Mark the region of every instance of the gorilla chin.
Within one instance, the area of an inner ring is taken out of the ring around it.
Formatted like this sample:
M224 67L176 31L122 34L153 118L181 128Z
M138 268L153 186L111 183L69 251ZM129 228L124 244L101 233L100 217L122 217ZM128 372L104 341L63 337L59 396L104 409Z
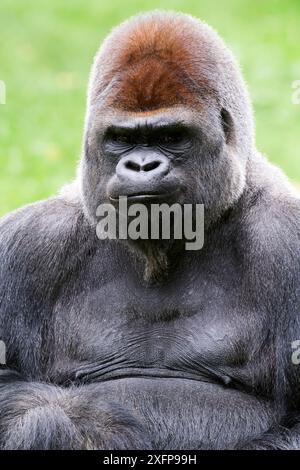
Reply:
M95 59L90 79L83 153L76 181L57 196L23 208L6 216L0 223L0 339L6 346L7 362L0 372L0 449L300 449L300 376L292 361L291 344L300 337L300 204L286 178L256 150L252 111L245 85L235 60L220 38L209 26L187 15L155 12L137 16L120 25L105 40ZM126 195L130 207L141 202L152 208L156 203L205 205L205 241L202 250L188 251L183 240L101 240L97 237L98 207L105 204L118 207Z

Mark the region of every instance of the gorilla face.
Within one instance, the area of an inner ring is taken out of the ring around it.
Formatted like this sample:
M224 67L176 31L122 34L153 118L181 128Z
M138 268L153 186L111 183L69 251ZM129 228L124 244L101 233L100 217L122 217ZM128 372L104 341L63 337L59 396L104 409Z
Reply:
M230 140L234 132L231 117L223 110L219 110L215 102L210 102L208 106L202 103L201 111L178 107L148 112L129 113L114 109L99 109L89 122L83 167L84 174L83 181L90 183L82 186L90 217L94 218L98 205L105 202L110 202L116 205L120 196L127 196L129 204L135 202L150 203L203 203L212 219L233 202L240 190L243 179L243 167L230 158L228 148L231 144ZM102 115L106 116L105 123L100 122Z
M105 134L103 144L105 158L114 158L117 163L113 174L109 179L107 186L107 197L114 202L118 200L119 196L127 196L128 200L144 202L155 201L164 201L176 202L181 200L187 188L191 176L188 171L184 175L183 162L185 157L192 155L196 146L196 131L189 126L172 119L163 120L159 117L152 119L133 119L127 123L109 127ZM179 160L182 160L182 165L178 164Z

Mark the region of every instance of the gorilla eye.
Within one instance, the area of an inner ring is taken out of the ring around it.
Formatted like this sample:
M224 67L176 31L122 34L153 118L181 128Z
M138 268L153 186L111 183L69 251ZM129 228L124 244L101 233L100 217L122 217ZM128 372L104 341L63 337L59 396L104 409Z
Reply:
M168 146L180 144L184 139L184 136L182 132L180 131L176 131L168 133L165 134L161 134L158 138L158 142L160 145L164 145Z
M121 134L116 134L113 136L111 136L111 141L112 141L119 144L130 144L131 142L130 136L129 135Z
M117 150L119 151L128 148L132 146L134 142L133 141L132 135L129 134L124 132L109 131L105 137L104 141L108 149L112 151Z

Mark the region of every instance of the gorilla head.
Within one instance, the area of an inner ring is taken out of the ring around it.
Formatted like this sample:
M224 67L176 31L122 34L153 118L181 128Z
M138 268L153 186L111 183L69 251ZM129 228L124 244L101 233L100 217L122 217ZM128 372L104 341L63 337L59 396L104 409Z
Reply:
M82 191L86 213L91 221L95 221L96 208L100 203L118 200L118 196L127 196L130 201L155 202L204 203L206 211L206 223L215 219L238 199L244 188L247 157L254 152L252 116L246 90L234 59L221 40L211 28L186 15L162 13L152 13L136 17L124 23L107 38L96 57L91 75L89 92L84 153L81 167Z

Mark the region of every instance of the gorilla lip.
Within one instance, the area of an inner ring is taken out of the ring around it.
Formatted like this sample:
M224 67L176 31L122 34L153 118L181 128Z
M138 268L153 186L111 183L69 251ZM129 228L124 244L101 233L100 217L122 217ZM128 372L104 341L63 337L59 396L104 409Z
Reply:
M133 201L137 202L144 201L166 201L176 195L179 194L180 190L176 188L176 190L169 192L165 192L161 193L157 192L145 193L140 192L131 194L126 194L122 195L120 194L117 196L109 196L109 198L113 203L119 202L119 198L122 197L126 197L128 201Z

